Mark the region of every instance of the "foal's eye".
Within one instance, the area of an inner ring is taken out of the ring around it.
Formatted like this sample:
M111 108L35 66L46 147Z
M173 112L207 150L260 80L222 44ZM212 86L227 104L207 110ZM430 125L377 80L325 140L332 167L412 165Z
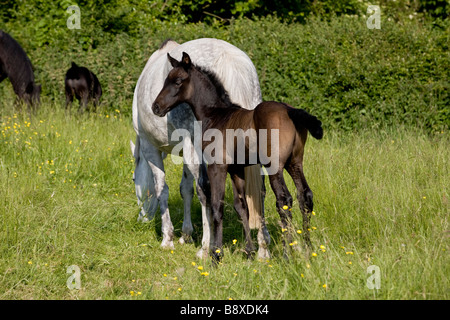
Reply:
M182 79L181 78L177 78L175 82L176 85L181 85L182 83Z

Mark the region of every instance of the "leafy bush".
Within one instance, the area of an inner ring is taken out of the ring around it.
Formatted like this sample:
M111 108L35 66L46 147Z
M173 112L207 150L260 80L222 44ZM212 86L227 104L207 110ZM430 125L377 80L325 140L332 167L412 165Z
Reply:
M43 85L43 100L64 104L64 76L72 61L90 68L99 78L103 88L103 108L109 111L119 109L122 113L130 114L134 87L148 57L167 37L182 42L202 37L211 37L223 39L241 48L251 57L258 71L264 100L281 100L294 106L304 108L319 116L327 126L333 126L349 130L368 127L407 125L434 131L448 128L450 116L448 36L450 32L448 19L428 22L417 15L400 20L382 10L381 30L367 29L366 18L351 14L333 15L307 18L304 23L287 22L274 16L233 19L226 23L217 19L204 23L179 23L189 19L174 11L194 2L185 1L178 6L167 4L175 14L159 18L166 10L163 0L153 2L150 6L140 1L79 1L82 12L82 29L69 31L65 23L70 14L65 11L68 1L62 0L52 4L45 1L17 2L7 7L3 14L9 17L0 27L18 40L30 57L35 69L37 81ZM0 86L0 96L14 97L6 80ZM324 9L327 2L321 1Z

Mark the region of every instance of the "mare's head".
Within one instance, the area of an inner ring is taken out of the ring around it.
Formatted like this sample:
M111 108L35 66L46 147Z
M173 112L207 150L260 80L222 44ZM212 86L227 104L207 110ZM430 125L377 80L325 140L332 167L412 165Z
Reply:
M184 52L181 61L178 61L171 57L169 53L167 54L169 62L170 62L173 68L169 73L164 83L164 86L152 105L152 109L155 115L162 117L166 115L171 110L178 105L191 99L194 91L191 82L192 63L188 54Z
M40 103L40 99L41 89L42 89L41 85L38 85L33 82L29 82L25 89L25 91L22 96L23 100L30 106L37 107Z

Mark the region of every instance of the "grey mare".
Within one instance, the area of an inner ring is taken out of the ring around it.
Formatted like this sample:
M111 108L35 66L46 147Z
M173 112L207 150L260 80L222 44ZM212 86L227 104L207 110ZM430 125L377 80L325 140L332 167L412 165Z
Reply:
M165 180L164 159L180 142L180 138L171 136L180 129L186 129L190 136L183 141L183 150L194 150L194 124L196 120L189 106L184 104L170 112L162 118L155 115L152 111L152 104L163 86L164 81L172 67L167 59L167 53L179 60L185 50L201 67L214 71L228 92L232 101L247 109L252 109L262 101L257 72L250 58L241 50L227 42L218 39L202 38L179 44L171 40L165 41L157 51L152 54L139 78L135 89L133 103L133 124L136 134L136 142L131 144L131 149L135 159L134 181L138 203L141 207L138 220L143 221L153 218L159 204L162 221L162 247L173 248L174 228L169 214L168 201L169 190ZM212 219L209 200L210 194L205 164L196 152L183 152L183 173L180 185L180 192L184 202L184 217L180 244L191 240L193 229L191 219L191 206L194 188L193 183L195 179L197 195L202 207L202 224L203 228L202 245L196 256L208 257L212 239ZM258 257L264 259L270 256L268 249L270 238L265 224L263 200L265 191L263 181L260 174L260 166L251 166L246 169L246 186L250 225L253 228L258 228Z

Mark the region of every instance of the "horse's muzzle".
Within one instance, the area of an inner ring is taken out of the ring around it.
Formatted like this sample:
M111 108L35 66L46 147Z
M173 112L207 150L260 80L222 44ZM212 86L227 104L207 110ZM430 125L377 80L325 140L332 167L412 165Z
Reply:
M160 106L157 102L153 103L152 108L153 113L158 116L161 117L165 116L165 112L162 111Z

